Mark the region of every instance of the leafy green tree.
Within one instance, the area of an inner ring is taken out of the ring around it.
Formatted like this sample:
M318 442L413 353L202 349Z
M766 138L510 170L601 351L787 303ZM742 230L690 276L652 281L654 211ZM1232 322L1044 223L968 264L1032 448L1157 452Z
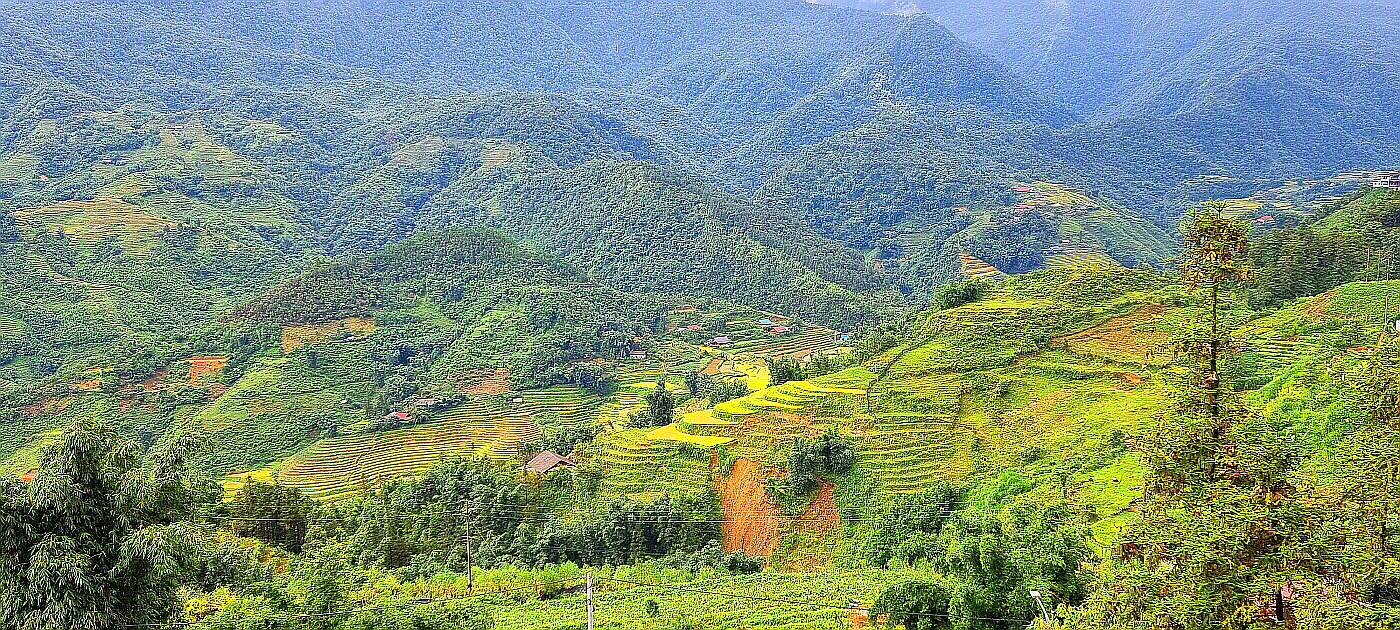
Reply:
M935 310L944 310L958 307L982 299L991 289L993 285L988 281L980 279L975 279L951 283L943 286L933 296L930 307Z
M182 565L192 544L190 522L197 504L210 501L217 495L191 472L188 460L199 443L182 437L143 458L139 446L99 421L82 420L69 427L58 442L46 449L33 481L27 484L12 479L0 483L0 605L0 626L22 630L103 630L164 621L178 608L176 589L180 583Z
M804 495L816 488L818 477L822 475L834 474L839 475L850 471L855 461L855 454L848 441L838 436L834 430L828 430L816 439L796 438L789 456L789 476L787 480L788 491L796 495Z
M724 402L747 396L750 391L744 379L737 379L717 380L715 384L709 391L707 395L707 399L712 406Z
M666 388L664 380L658 380L653 390L647 393L644 399L645 407L632 415L628 422L635 427L655 427L664 426L671 423L673 419L676 402L674 397Z
M805 379L803 365L797 360L792 358L768 357L767 362L770 375L769 382L773 385L781 385L788 382Z
M903 624L907 628L1021 628L1040 611L1025 594L1035 589L1058 601L1076 605L1086 596L1088 579L1081 566L1091 555L1070 507L1062 502L1046 503L1024 496L1015 497L995 509L979 506L955 512L951 509L935 537L917 531L910 541L902 543L899 555L908 557L913 552L930 563L933 575L886 588L872 606L872 613L886 613L890 622Z
M250 479L228 505L230 526L234 534L258 539L296 553L300 553L306 534L309 516L316 506L315 502L296 488L279 484L268 484Z

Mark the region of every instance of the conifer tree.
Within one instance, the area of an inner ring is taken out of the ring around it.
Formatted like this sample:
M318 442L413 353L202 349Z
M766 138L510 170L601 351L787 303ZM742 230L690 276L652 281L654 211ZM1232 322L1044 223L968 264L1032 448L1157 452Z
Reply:
M1287 432L1274 421L1253 412L1241 403L1221 365L1231 345L1224 310L1226 294L1253 276L1246 262L1248 225L1223 216L1224 203L1208 202L1188 219L1181 275L1190 290L1203 293L1200 317L1179 330L1176 342L1181 364L1169 375L1174 391L1172 405L1159 419L1157 428L1137 444L1147 468L1139 519L1125 530L1119 550L1105 562L1091 607L1103 623L1148 623L1156 627L1203 628L1239 628L1253 620L1263 609L1274 615L1279 591L1295 574L1290 570L1306 564L1307 523L1314 521L1299 502L1290 479L1298 453Z

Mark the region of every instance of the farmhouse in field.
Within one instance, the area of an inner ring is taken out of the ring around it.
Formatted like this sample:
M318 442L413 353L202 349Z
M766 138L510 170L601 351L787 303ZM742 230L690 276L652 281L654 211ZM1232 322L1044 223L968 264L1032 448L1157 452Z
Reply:
M718 347L727 347L733 345L733 340L726 336L720 336L722 337L717 337L712 340L711 345Z
M413 419L410 413L400 411L390 413L385 416L384 419L390 421L407 421Z
M630 359L646 359L648 355L647 351L643 350L631 350L628 355Z
M570 469L576 466L574 462L552 451L542 451L524 465L523 470L530 472L541 474L546 474L561 468L566 468Z
M772 320L767 318L756 321L757 325L764 326L768 326L773 324Z
M772 334L783 334L788 332L792 329L786 326L776 326L771 329Z
M1378 188L1385 188L1393 190L1400 190L1400 171L1392 171L1388 172L1381 172L1374 175L1371 181L1371 186Z

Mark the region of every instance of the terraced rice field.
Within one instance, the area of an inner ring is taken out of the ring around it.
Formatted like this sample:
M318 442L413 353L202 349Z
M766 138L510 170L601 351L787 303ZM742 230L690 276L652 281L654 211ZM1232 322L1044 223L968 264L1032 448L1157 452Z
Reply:
M768 335L764 338L736 343L735 350L776 357L799 357L833 351L841 346L835 339L835 331L823 327L811 326L801 333L793 335Z
M23 336L25 329L25 325L20 320L2 316L0 316L0 339L11 338L17 338Z
M168 223L141 208L117 199L94 199L61 201L43 208L34 208L15 211L14 215L21 222L39 225L49 230L60 229L79 238L95 240L116 236L125 247L135 240L154 236Z
M720 420L737 421L766 410L796 411L833 393L865 394L864 390L825 387L806 381L795 381L780 385L768 387L744 397L718 404L713 408L713 415Z
M1099 251L1078 249L1070 250L1051 249L1046 251L1045 263L1047 267L1075 267L1095 265L1100 266L1119 266L1116 261L1104 253Z
M963 274L971 278L995 278L1004 275L1001 271L989 264L974 256L967 254L959 254Z
M308 324L283 326L281 332L281 347L283 352L289 352L298 348L325 342L338 337L346 335L361 337L374 331L375 325L372 318L352 317L321 324Z
M590 457L601 463L607 474L604 480L604 489L621 493L645 493L667 488L689 493L698 493L709 487L710 474L708 457L699 459L680 452L681 442L673 440L654 440L648 437L649 429L630 429L611 432L599 437L590 448Z
M572 427L586 424L598 410L597 396L575 386L557 385L548 388L518 392L523 400L520 410L533 415L547 412L558 418L561 424Z
M442 459L464 455L500 460L514 458L521 442L539 440L539 426L527 415L493 411L476 401L470 401L435 417L434 421L421 426L379 433L345 436L322 440L283 465L278 472L278 478L282 483L299 488L314 499L323 500L339 498L356 492L362 487L372 487L392 478L418 475ZM240 487L242 475L235 475L224 483L231 492Z
M887 492L909 492L922 491L934 482L947 477L948 461L956 457L959 443L966 440L966 432L961 430L953 422L920 421L905 423L895 422L881 425L879 429L854 440L858 463L867 473L877 487Z
M1300 359L1318 349L1317 345L1306 340L1294 339L1269 339L1258 342L1253 348L1263 359L1263 366L1270 370L1281 370L1292 366Z

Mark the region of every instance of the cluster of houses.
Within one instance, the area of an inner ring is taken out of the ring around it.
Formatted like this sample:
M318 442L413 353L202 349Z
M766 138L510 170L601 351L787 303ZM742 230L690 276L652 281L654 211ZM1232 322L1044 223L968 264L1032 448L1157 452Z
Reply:
M1384 188L1392 190L1400 190L1400 170L1394 171L1374 173L1370 181L1370 186L1377 188Z

